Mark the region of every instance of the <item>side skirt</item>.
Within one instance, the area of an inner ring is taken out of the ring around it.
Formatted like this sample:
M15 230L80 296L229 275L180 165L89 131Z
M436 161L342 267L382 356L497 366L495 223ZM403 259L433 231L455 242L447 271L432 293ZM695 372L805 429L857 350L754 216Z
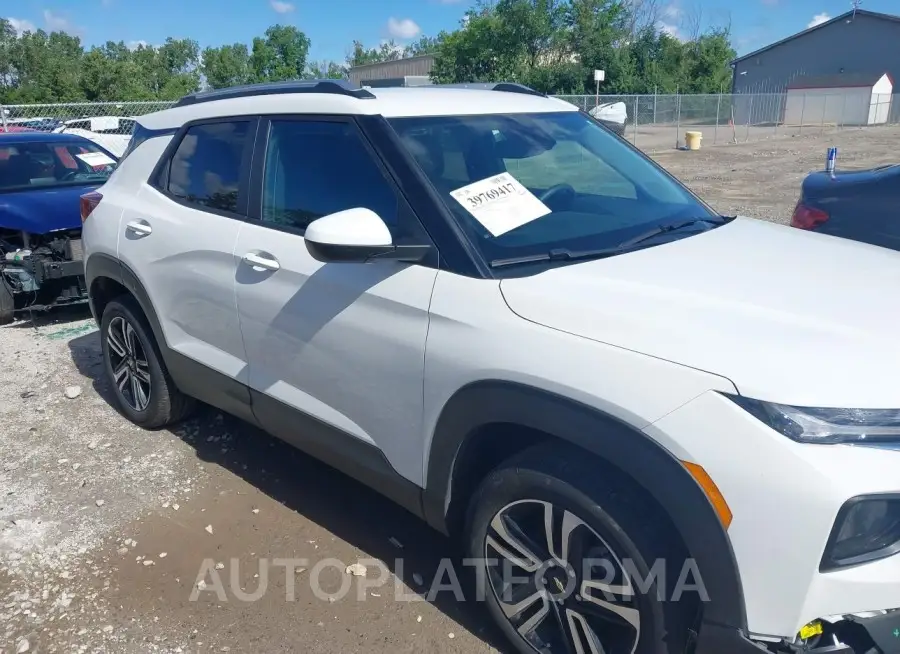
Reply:
M249 390L241 383L226 375L210 369L202 364L161 344L160 345L164 361L175 384L183 393L258 427L261 425L252 411Z
M370 487L420 518L424 517L422 498L423 490L396 472L384 455L378 448L256 390L250 389L253 409L263 429L313 457Z

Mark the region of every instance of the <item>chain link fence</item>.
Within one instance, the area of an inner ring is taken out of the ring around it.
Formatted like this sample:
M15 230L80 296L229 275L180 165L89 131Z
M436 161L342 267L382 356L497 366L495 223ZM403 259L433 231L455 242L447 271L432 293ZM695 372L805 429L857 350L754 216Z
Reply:
M767 94L653 95L568 95L556 96L584 110L602 115L605 106L622 102L627 113L626 139L648 152L684 147L686 131L696 131L702 134L703 142L708 145L766 140L774 137L818 133L833 129L856 128L873 128L900 123L900 95L874 95L868 92L827 93L811 90L807 92Z
M686 131L700 131L705 145L765 140L770 138L854 127L873 127L900 123L900 96L876 95L856 91L845 93L827 93L812 91L774 94L648 95L565 95L557 97L599 116L621 114L623 109L627 117L624 137L647 152L655 152L684 146ZM174 102L123 102L17 105L0 106L0 131L40 130L80 134L98 142L116 155L124 152L134 125L134 117L170 107Z
M163 101L159 102L122 102L10 105L0 105L0 131L23 131L34 130L46 132L69 133L84 136L96 142L117 156L121 156L128 145L136 117L170 107L175 102Z

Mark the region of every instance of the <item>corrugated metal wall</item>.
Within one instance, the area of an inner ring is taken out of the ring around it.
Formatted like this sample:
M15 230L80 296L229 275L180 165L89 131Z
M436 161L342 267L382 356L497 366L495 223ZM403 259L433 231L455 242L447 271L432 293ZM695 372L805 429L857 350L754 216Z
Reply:
M765 124L780 121L783 110L783 96L788 86L798 77L828 75L842 73L890 73L896 87L900 82L900 22L859 14L851 22L841 21L821 28L765 51L754 57L738 62L734 69L733 92L737 94L771 94L770 101L763 101L756 95L752 107L750 98L734 97L735 123L740 124ZM900 107L894 107L893 113L900 113Z
M348 73L350 82L361 86L368 80L375 80L401 78L408 76L429 76L434 63L434 55L423 55L421 56L355 67L351 68Z

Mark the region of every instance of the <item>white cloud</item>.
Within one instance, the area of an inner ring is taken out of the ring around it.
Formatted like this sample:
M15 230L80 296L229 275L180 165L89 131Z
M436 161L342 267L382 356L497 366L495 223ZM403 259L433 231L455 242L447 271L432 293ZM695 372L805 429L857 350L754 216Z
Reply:
M681 18L683 13L682 9L676 3L670 3L663 7L660 13L661 20L665 22L670 22L675 21Z
M685 38L681 31L680 26L683 21L684 13L680 5L675 2L672 2L665 5L660 9L659 18L656 24L657 30L679 40L683 41Z
M136 41L131 41L126 44L129 50L135 50L142 46L145 47L149 47L148 42L143 40L134 40Z
M663 21L659 21L657 24L657 29L661 32L681 41L685 40L684 36L681 32L679 26Z
M292 3L280 0L270 0L270 5L274 11L280 14L284 14L288 13L293 12L295 8Z
M54 13L50 10L45 9L43 12L43 19L49 32L75 32L77 31L69 21L67 18Z
M36 28L34 24L27 20L23 19L17 19L9 16L7 19L17 35L21 36L25 32L35 32Z
M416 37L421 32L420 28L415 22L410 19L397 19L391 16L387 23L388 34L392 37L402 39L411 39Z
M811 28L826 22L830 20L831 18L829 14L825 12L821 12L823 13L816 14L808 24L806 28Z

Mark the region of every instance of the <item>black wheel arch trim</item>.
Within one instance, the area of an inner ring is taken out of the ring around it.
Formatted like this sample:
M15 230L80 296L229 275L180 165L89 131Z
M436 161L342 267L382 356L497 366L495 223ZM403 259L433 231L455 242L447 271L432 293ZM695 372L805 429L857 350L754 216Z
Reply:
M453 515L460 507L453 505L453 481L457 462L464 457L468 439L481 427L492 424L513 424L547 433L601 457L627 474L650 493L672 520L697 564L710 599L704 606L703 623L746 631L747 623L741 579L729 537L702 488L674 456L641 431L601 411L567 398L529 386L510 382L487 380L470 384L458 390L442 409L431 444L423 502L426 520L435 528L446 533L451 530Z
M140 279L127 265L107 254L94 252L87 260L85 270L91 312L99 327L102 316L96 305L94 281L102 277L108 278L124 287L137 302L148 322L164 363L177 387L185 394L225 411L253 424L259 425L252 411L250 391L246 386L226 375L204 368L195 361L169 347L156 311ZM197 375L198 369L205 370L207 374Z
M111 279L126 288L136 299L149 322L155 338L164 355L168 352L161 325L147 293L136 274L120 261L109 255L102 253L95 253L88 258L85 267L85 275L92 315L99 326L102 317L96 307L96 299L94 295L94 280L104 277Z

